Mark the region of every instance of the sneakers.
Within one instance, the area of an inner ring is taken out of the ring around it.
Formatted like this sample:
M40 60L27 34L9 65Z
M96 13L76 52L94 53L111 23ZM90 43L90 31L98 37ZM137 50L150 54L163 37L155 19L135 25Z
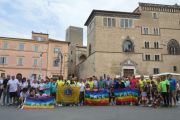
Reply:
M62 104L58 104L58 107L62 107Z

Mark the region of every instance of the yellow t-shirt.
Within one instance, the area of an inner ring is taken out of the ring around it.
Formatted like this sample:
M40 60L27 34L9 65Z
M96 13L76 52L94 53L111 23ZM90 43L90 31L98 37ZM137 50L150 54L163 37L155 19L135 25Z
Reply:
M92 81L88 81L87 83L89 84L91 90L92 88L93 90L94 82Z
M143 81L140 79L138 83L140 90L142 90L143 86Z
M59 86L63 86L64 85L64 81L62 80L57 80L56 85Z

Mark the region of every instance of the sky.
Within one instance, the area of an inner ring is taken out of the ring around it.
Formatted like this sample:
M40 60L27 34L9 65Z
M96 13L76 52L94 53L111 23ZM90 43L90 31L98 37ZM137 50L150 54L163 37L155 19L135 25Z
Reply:
M27 38L31 38L31 31L37 32L48 33L50 38L56 39L64 41L65 39L65 30L70 26L84 27L84 46L87 42L86 26L84 24L93 9L100 10L123 11L127 12L131 12L137 7L139 2L151 3L162 4L174 5L176 3L180 5L180 0L0 0L0 36L3 37Z

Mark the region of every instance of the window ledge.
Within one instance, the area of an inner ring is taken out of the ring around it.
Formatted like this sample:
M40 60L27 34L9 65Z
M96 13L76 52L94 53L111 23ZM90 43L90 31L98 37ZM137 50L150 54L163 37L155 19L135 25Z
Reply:
M19 66L25 66L22 64L23 65L20 64L16 65Z
M162 48L151 48L153 47L148 48L142 47L142 49L164 49Z

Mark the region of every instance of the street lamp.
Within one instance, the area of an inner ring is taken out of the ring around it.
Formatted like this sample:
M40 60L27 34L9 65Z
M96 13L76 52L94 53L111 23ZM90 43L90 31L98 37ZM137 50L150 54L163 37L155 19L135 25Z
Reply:
M39 80L41 80L42 76L42 58L43 52L41 52L40 55L40 68L39 66L40 70Z
M60 66L60 75L62 75L62 66L63 60L63 56L61 51L59 51L57 55L57 57L55 61L56 66L57 65L60 63L61 63Z

